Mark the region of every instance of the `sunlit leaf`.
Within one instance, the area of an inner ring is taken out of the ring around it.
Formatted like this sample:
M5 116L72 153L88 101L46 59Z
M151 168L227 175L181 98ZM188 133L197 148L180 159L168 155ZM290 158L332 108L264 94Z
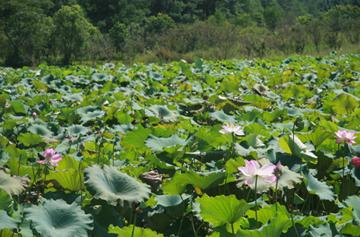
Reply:
M221 196L210 197L205 195L200 198L196 198L196 202L200 204L200 213L199 213L201 217L204 221L208 222L215 227L221 226L225 224L233 224L238 221L240 217L244 216L245 212L251 207L246 201L242 200L238 200L234 195L228 196L221 195Z

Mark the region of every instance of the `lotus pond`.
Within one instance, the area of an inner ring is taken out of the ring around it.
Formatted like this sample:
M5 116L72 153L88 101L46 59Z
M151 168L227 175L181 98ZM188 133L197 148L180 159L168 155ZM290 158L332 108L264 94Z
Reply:
M155 64L126 66L118 64L106 64L93 67L79 65L66 68L41 65L37 68L0 68L0 237L30 236L61 237L106 236L134 237L178 236L247 237L360 236L360 54L338 56L332 55L321 58L297 56L279 60L260 59L244 61L237 60L214 62L198 60L191 64L183 61L160 65Z

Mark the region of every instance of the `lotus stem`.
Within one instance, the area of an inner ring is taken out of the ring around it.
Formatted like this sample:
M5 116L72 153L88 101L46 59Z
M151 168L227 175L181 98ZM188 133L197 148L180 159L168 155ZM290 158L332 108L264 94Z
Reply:
M278 214L278 206L277 199L278 185L278 178L276 179L275 192L275 201L276 215Z
M295 135L295 121L292 128L292 141L293 145L295 142L294 143Z
M345 158L343 155L343 180L345 176Z
M293 226L297 237L301 237L300 236L296 227L293 216L291 205L290 205L287 207L290 214L291 219L292 223L292 227ZM295 194L296 193L295 189L292 193L292 202L294 202Z
M292 223L293 226L297 237L301 237L300 236L296 227L293 216L292 212L290 212L291 219Z
M69 147L67 153L70 153L72 148L73 142L70 135L68 130L66 131L69 138Z
M134 221L132 230L131 237L134 237L136 225L135 226L136 218L136 213L135 211L134 217Z
M132 222L133 225L131 237L134 237L135 232L136 224L137 217L136 206L133 205L132 210L133 208L133 221L132 219L133 224Z
M178 229L177 236L180 237L180 235L183 223L184 218L184 214L183 213L181 220L180 219L180 224Z
M191 217L191 223L193 231L195 237L198 237L198 235L195 229L194 222L193 221L193 217Z
M81 169L82 171L82 166L81 168L82 162L82 158L79 163L78 171L79 175L80 189L80 198L81 204L83 200L82 193L83 185L82 178L81 173L82 175Z
M47 164L44 169L44 173L43 188L44 190L43 191L45 194L46 181L48 169Z
M97 163L99 166L100 160L100 154L101 144L101 140L100 143L99 142L97 149L98 147L97 152Z
M235 146L236 138L234 133L232 133L232 138L231 153L231 157L235 157Z
M344 179L345 173L345 158L346 157L342 156L342 181ZM337 152L340 156L340 144L338 144L338 147Z
M116 138L115 138L113 143L112 158L112 166L114 166L115 154L115 148L116 142Z
M20 176L20 171L21 163L22 155L20 155L19 158L18 166L17 175Z
M258 177L256 174L255 179L255 213L256 221L258 221L257 205L257 187Z
M76 149L78 153L79 151L80 144L81 138L81 133L78 137L77 142L77 146Z

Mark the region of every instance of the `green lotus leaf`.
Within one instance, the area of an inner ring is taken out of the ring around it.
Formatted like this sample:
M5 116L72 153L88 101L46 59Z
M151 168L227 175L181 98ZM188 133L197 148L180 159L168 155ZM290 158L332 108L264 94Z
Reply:
M280 215L287 218L290 216L285 206L278 204L274 204L272 205L268 205L259 209L258 209L257 213L258 217L258 221L264 224L268 223L276 215ZM256 219L256 215L254 210L249 210L246 214L247 217L249 218Z
M23 102L19 100L18 100L11 101L11 107L13 111L17 114L20 114L25 115L27 112L27 106L25 106Z
M150 133L150 129L139 127L139 128L133 131L128 131L122 139L121 144L124 148L126 148L130 150L140 150L144 149L145 145L145 141L149 135Z
M176 121L178 116L178 113L175 111L170 110L167 106L161 105L154 105L150 107L146 113L149 116L153 116L158 118L166 122L169 122Z
M330 121L323 120L321 121L320 121L317 127L312 134L310 134L307 136L315 146L319 146L323 143L328 139L332 139L334 138L334 134L338 129L338 125Z
M40 136L36 134L30 133L23 133L19 135L17 139L18 139L18 141L24 145L29 147L30 146L41 144L43 142L43 138Z
M0 170L0 188L10 195L18 195L25 190L20 179L15 177L13 177L3 171Z
M241 229L237 232L236 237L278 237L282 236L282 233L287 231L289 227L291 224L291 222L287 216L279 214L273 217L268 224L264 225L260 228L256 230L245 230Z
M110 205L115 205L119 202L122 203L125 201L132 203L133 202L142 202L143 200L148 198L150 191L147 185L139 182L135 179L131 177L126 174L120 172L113 167L105 166L102 170L99 166L95 165L86 169L86 184L91 193L94 193L94 198L101 199L107 201Z
M344 114L351 114L357 107L358 109L360 105L359 98L347 93L343 93L339 95L332 101L331 106L332 104L332 111L333 111L337 114L343 115Z
M351 196L347 198L345 202L347 205L348 206L352 208L353 216L355 222L359 225L360 225L360 198L357 196Z
M44 125L39 124L35 124L33 125L28 128L28 131L34 134L46 137L50 137L54 134Z
M317 157L312 151L312 149L305 144L295 135L292 135L288 136L284 136L279 139L279 145L282 150L287 153L312 162L316 162L317 161Z
M301 224L303 228L307 229L312 225L318 225L326 223L326 220L321 219L321 217L309 216L307 216L305 217L300 220L296 221L296 223Z
M189 172L187 173L176 173L170 180L163 184L163 191L168 194L180 194L185 191L186 186L192 184L193 188L200 189L205 189L219 184L224 180L226 176L225 172L211 172L203 173Z
M152 136L146 140L146 146L150 148L155 152L160 152L167 148L175 146L183 146L186 144L186 140L184 139L182 139L176 135L172 135L171 137L165 138L161 138L153 136Z
M91 216L83 211L76 203L68 204L63 200L45 200L43 203L36 206L35 205L25 209L26 217L27 220L31 221L33 227L41 236L46 237L61 237L65 236L70 237L88 237L87 231L92 229L91 225L92 223Z
M281 175L278 180L278 188L281 190L285 188L289 189L293 189L294 188L294 184L301 183L302 181L302 176L299 174L291 170L286 166L281 166L278 166L279 172L280 170Z
M257 211L258 221L264 225L258 230L244 230L240 229L236 236L252 236L265 237L274 236L272 237L282 236L281 233L285 233L291 225L290 216L288 212L286 207L278 204L276 205L269 205L262 208ZM248 218L256 219L256 215L254 210L249 210L246 214Z
M358 236L358 235L360 232L360 227L359 225L355 225L351 223L347 223L347 225L346 223L342 229L341 229L340 233L347 236L347 235L354 236Z
M2 210L0 210L0 230L7 229L13 229L17 228L17 221L12 218L9 216L8 215L6 211Z
M311 226L309 231L308 232L310 237L319 237L330 236L334 236L331 230L331 228L329 224L327 223L328 224L321 225L317 227L315 227Z
M82 122L85 123L89 121L90 121L103 117L105 114L105 112L100 110L99 111L97 106L87 106L85 107L84 107L77 109L77 113L80 115L81 119Z
M112 80L113 76L111 75L104 74L100 73L95 73L91 76L91 80L92 80L99 83L102 82L104 82Z
M88 128L81 125L72 125L67 128L67 131L69 135L75 137L81 135L86 135L84 134L88 133L89 129Z
M9 210L10 207L11 209L12 203L12 199L10 195L4 191L2 190L0 190L0 210Z
M220 127L218 126L214 126L210 127L202 127L195 133L195 137L199 140L200 140L199 145L199 149L203 150L204 151L208 151L212 150L217 149L221 146L223 146L230 143L231 141L231 136L223 135L219 133Z
M79 191L82 187L82 177L79 176L79 173L77 169L69 169L64 171L50 172L47 176L47 180L54 182L59 185L64 189L68 191L74 191L72 192Z
M231 123L235 123L236 121L234 117L235 116L228 115L221 110L222 111L216 111L212 113L210 113L210 117L214 120L216 120L224 123L226 122Z
M72 94L69 94L62 96L63 99L67 101L76 102L81 102L83 101L83 97L82 93L76 93Z
M226 196L222 195L220 196L210 197L205 194L201 198L197 198L196 202L200 204L200 215L203 220L210 223L212 226L217 227L227 224L233 224L238 221L242 217L243 217L246 211L252 207L243 200L238 200L234 195Z
M319 181L319 180L309 173L305 174L304 175L304 179L307 189L309 192L309 193L317 195L320 199L321 200L326 200L333 201L334 199L334 194L329 186L325 183Z
M254 106L261 109L266 109L271 107L271 102L264 97L257 95L253 94L249 94L242 97L242 99L244 102L248 102L252 104Z
M155 198L158 204L164 207L170 207L179 205L183 202L183 198L179 195L159 195Z
M115 234L119 237L163 237L164 235L156 233L156 232L148 228L135 227L132 225L121 228L116 226L110 225L108 230L110 234Z

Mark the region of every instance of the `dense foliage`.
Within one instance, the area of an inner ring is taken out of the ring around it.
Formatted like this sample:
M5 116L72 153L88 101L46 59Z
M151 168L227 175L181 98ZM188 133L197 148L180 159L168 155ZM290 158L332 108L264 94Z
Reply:
M135 65L131 66L104 64L95 68L78 65L66 68L42 65L35 69L0 68L0 236L133 236L264 236L268 237L291 236L358 236L360 231L360 135L360 55L346 55L321 58L305 57L293 57L281 60L224 61L214 62L198 60L192 64L182 61L161 65Z
M9 66L36 65L42 62L68 64L74 60L123 60L127 62L136 61L168 61L184 58L188 60L200 57L210 59L227 59L241 56L258 57L275 54L304 53L308 52L315 53L345 48L350 51L359 50L360 30L360 4L358 0L210 0L105 0L1 0L0 5L0 63Z

